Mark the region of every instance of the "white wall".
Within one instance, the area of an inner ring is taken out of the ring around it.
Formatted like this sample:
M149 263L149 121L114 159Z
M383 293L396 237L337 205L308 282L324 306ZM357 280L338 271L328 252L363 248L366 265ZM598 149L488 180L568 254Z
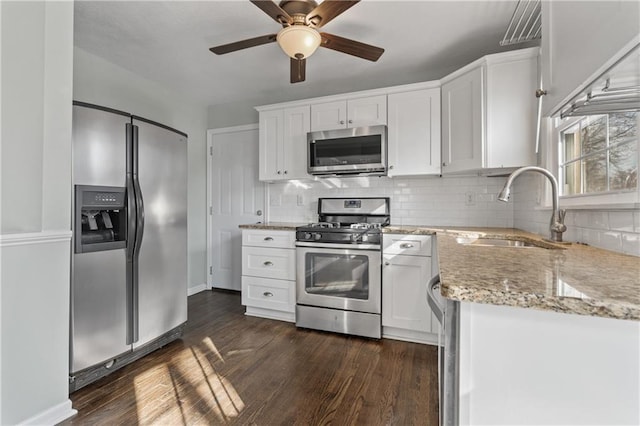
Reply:
M184 97L178 93L173 93L155 83L81 49L74 48L74 57L73 99L122 110L175 128L188 134L188 259L189 267L188 287L192 288L204 285L206 281L206 151L207 107Z
M73 29L73 2L1 2L1 95L2 131L0 180L1 184L0 287L0 424L32 423L53 424L73 414L68 396L69 275L70 248L71 124Z
M506 178L483 177L428 177L399 178L373 177L325 178L314 181L295 181L283 183L273 183L268 185L268 220L273 221L300 222L309 222L317 220L317 198L322 197L391 197L391 214L392 224L403 225L509 227L513 227L513 203L506 204L496 201L496 197L505 182ZM466 205L467 194L471 194L474 199L473 205ZM299 195L304 205L298 205Z
M544 0L542 4L542 47L544 62L543 66L544 86L548 93L543 99L543 114L547 116L552 113L556 106L589 78L608 60L634 37L640 33L640 2L619 0L593 1L566 1Z

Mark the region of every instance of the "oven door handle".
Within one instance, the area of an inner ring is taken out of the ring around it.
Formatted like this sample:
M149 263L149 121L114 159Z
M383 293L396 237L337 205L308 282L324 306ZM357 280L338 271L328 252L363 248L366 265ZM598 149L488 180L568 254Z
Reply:
M353 244L327 243L305 242L295 242L296 247L313 248L343 249L356 250L371 250L380 251L382 246L374 244Z

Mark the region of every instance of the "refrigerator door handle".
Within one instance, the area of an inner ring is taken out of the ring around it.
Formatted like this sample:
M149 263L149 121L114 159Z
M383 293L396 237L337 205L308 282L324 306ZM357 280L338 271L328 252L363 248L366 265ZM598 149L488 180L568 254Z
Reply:
M126 269L127 321L126 344L132 344L138 340L137 314L137 299L135 296L137 286L136 255L136 248L137 218L136 197L133 176L133 165L134 161L133 150L133 136L134 130L132 124L126 123L126 182L127 204L127 233L126 256Z
M139 127L133 124L132 143L132 167L133 171L132 175L135 195L136 199L136 227L134 249L133 278L134 276L133 297L133 342L137 342L139 338L139 257L144 231L144 203L141 189L139 181L139 141L138 137Z

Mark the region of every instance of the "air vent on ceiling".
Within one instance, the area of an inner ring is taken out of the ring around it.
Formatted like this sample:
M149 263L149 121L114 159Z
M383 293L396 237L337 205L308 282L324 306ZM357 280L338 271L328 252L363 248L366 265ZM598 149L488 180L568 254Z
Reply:
M542 29L541 22L541 0L518 0L515 10L507 28L505 34L499 44L505 46L527 42L541 38Z

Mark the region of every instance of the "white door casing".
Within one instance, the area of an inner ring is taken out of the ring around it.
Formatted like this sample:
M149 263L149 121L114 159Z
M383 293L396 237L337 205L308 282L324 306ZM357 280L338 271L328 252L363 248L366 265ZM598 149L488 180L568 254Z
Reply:
M207 289L218 288L241 291L242 256L242 234L238 226L242 224L254 223L265 220L265 186L258 178L258 169L259 137L258 124L207 130L207 204L208 208Z

